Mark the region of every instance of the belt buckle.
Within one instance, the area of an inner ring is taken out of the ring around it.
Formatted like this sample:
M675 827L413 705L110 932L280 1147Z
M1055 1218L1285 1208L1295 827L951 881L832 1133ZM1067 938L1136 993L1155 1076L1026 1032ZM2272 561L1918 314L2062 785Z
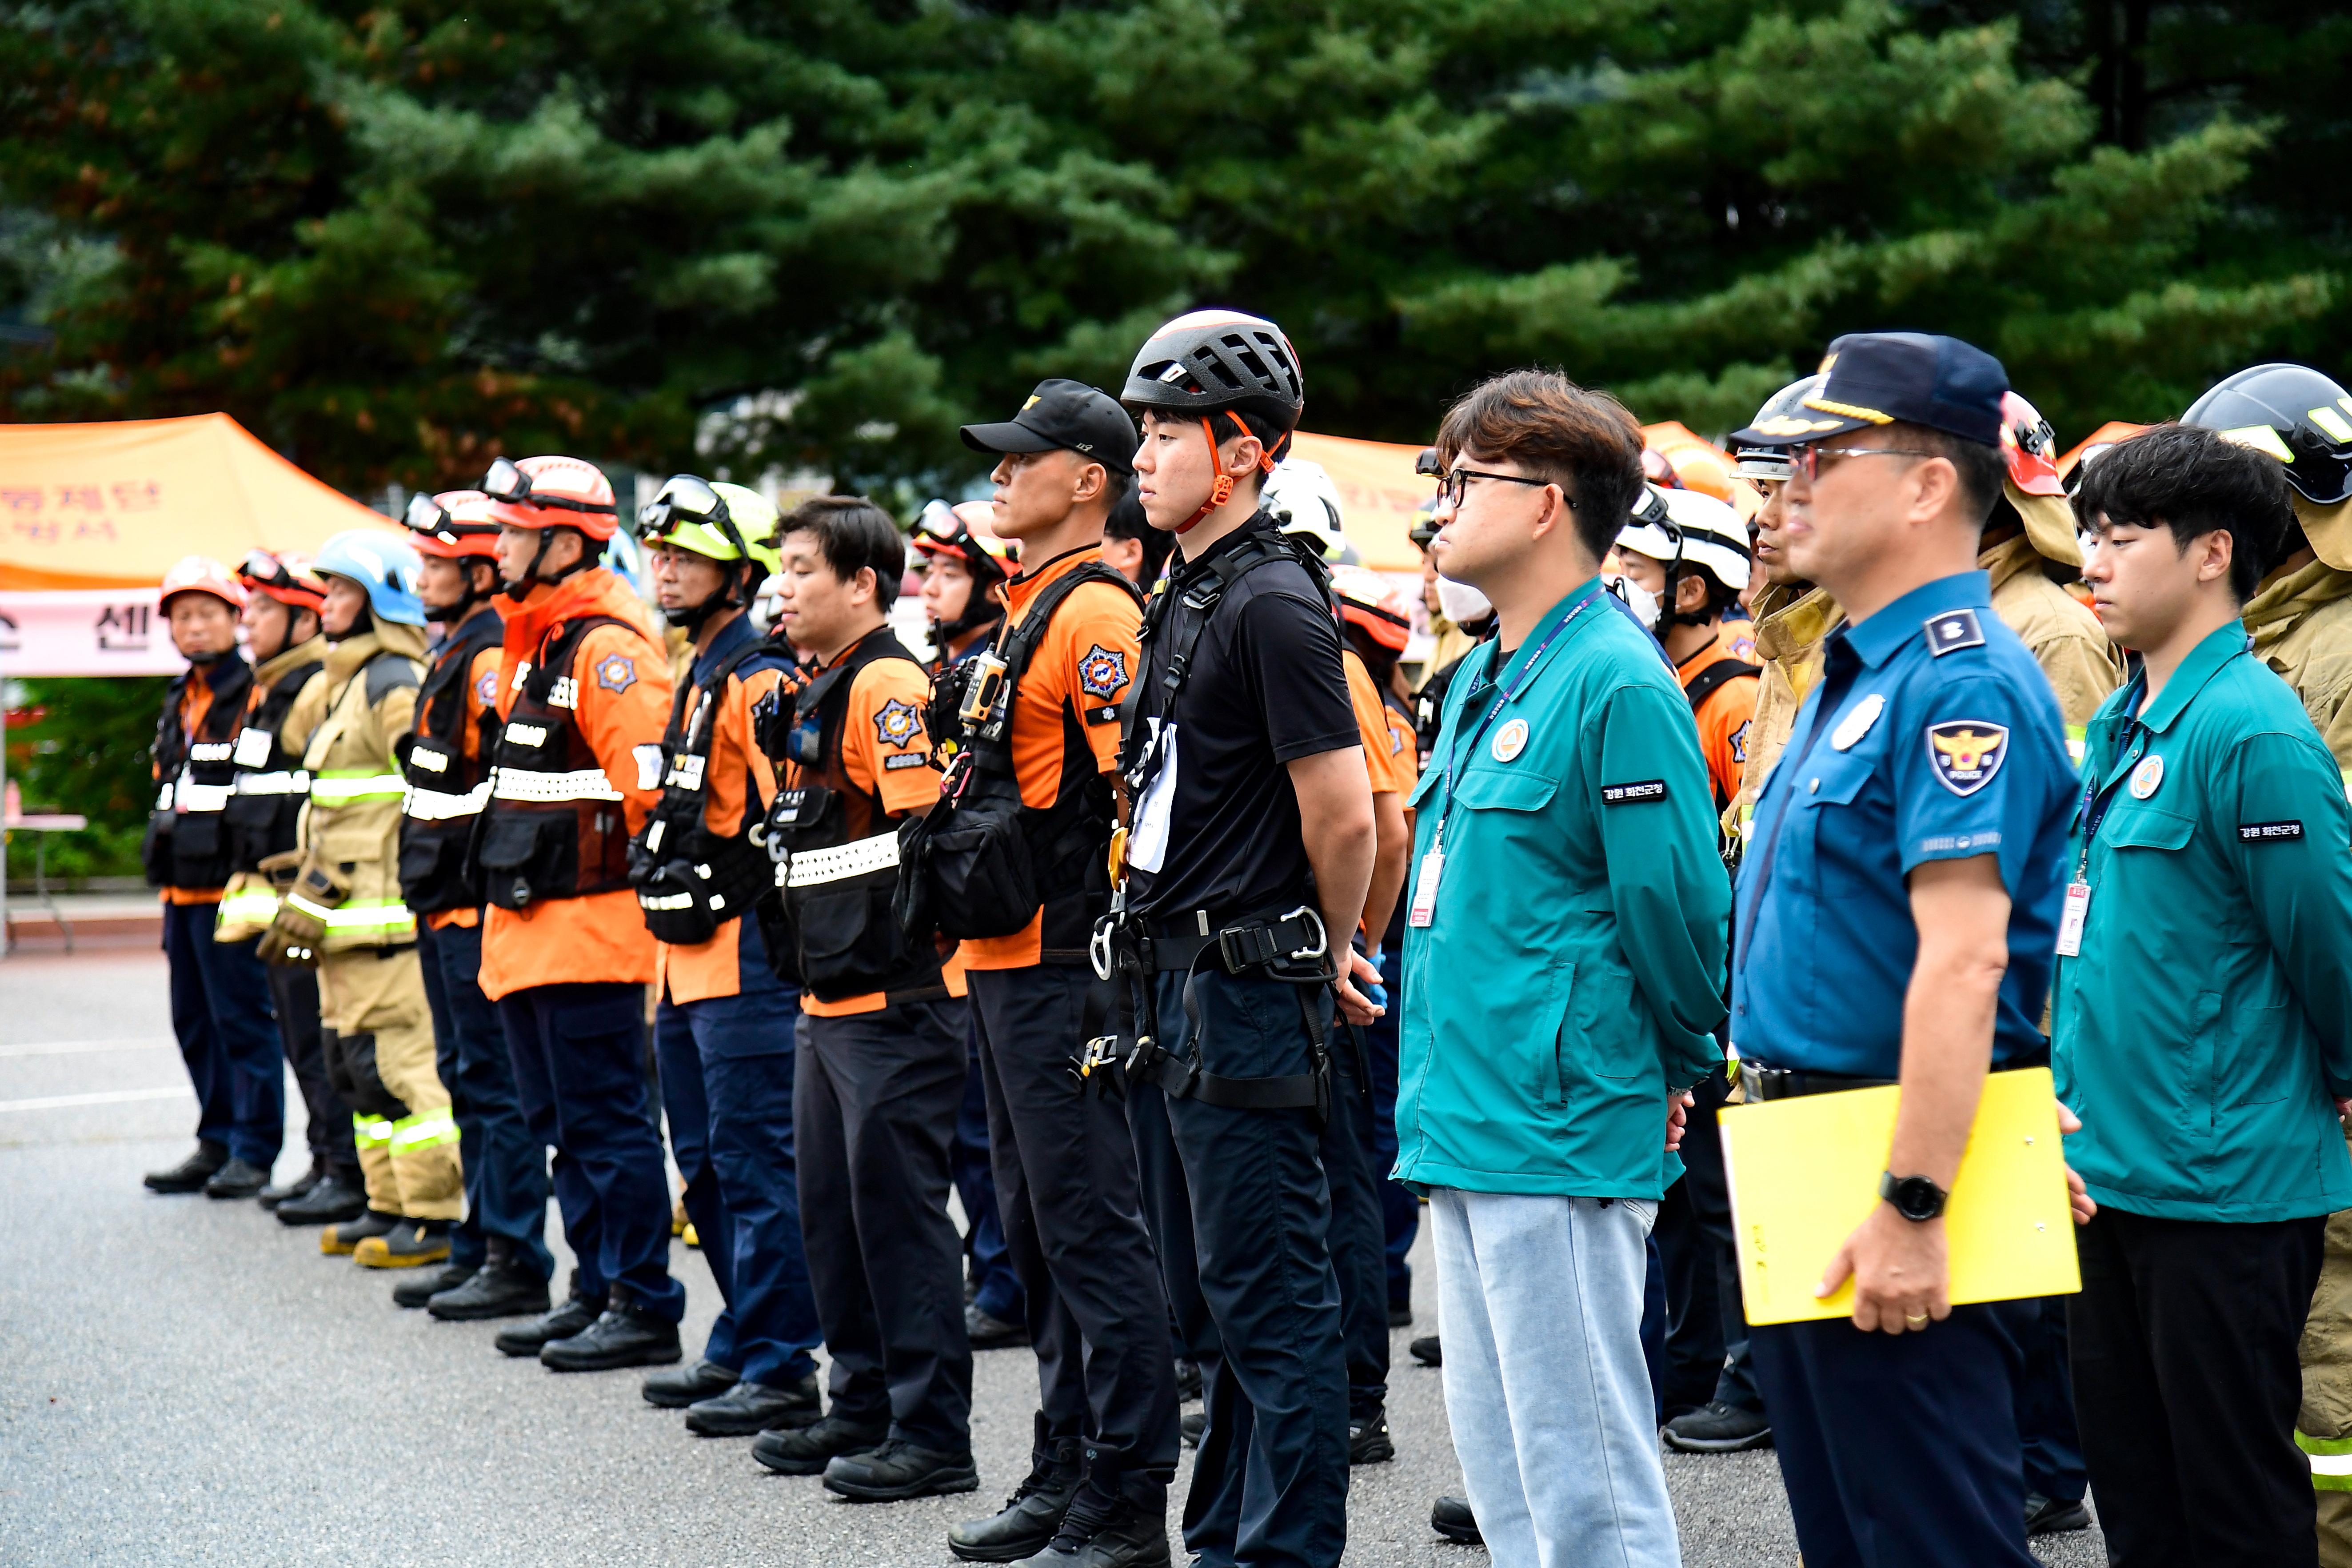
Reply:
M1239 974L1246 970L1269 965L1278 953L1269 927L1263 925L1225 927L1215 934L1223 969L1229 973ZM1247 952L1236 952L1237 943Z

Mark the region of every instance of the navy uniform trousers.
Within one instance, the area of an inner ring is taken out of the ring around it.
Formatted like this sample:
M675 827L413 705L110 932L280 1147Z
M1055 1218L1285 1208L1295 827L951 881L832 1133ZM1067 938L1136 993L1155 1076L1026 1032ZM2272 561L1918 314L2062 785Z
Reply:
M1751 1349L1806 1568L2033 1568L2023 1529L2024 1482L2013 1398L2040 1303L2019 1301L1958 1306L1944 1321L1898 1335L1861 1331L1846 1318L1753 1328Z
M334 1173L356 1190L363 1182L354 1138L351 1108L333 1089L325 1059L317 973L312 969L292 965L264 964L284 1058L297 1082L307 1112L306 1142L317 1168Z
M168 960L171 1012L174 1030L199 1107L198 1141L225 1147L228 1156L269 1171L282 1148L284 1110L282 1047L274 1017L269 983L253 939L229 944L213 941L218 905L207 902L163 906L163 945Z
M793 1136L793 1089L798 994L777 979L768 963L758 921L738 921L739 993L679 1004L665 996L657 1009L654 1034L672 1150L687 1184L684 1201L725 1306L711 1328L703 1355L751 1382L774 1387L798 1384L815 1371L812 1351L822 1340L803 1244Z
M1349 1374L1339 1277L1333 1264L1334 1185L1326 1159L1344 1163L1352 1146L1362 1170L1361 1146L1338 1113L1319 1128L1313 1110L1253 1110L1208 1106L1196 1099L1169 1100L1146 1091L1137 1096L1135 1134L1147 1215L1160 1228L1175 1216L1168 1166L1152 1113L1161 1110L1185 1184L1195 1275L1182 1279L1183 1240L1154 1229L1180 1334L1191 1342L1198 1327L1186 1320L1203 1310L1213 1327L1218 1353L1203 1362L1207 1418L1184 1516L1184 1544L1208 1568L1336 1565L1344 1554L1349 1471ZM1278 1078L1309 1070L1309 1044L1296 986L1210 971L1194 976L1204 1070L1227 1078ZM1158 975L1154 996L1163 1039L1180 1058L1192 1053L1194 1033L1184 1005L1185 973ZM1367 1176L1361 1195L1370 1225L1370 1276L1381 1279L1378 1205ZM1333 1084L1334 1103L1361 1091L1343 1078ZM1384 1286L1371 1296L1385 1335ZM1313 998L1328 1018L1327 992Z
M1680 1152L1685 1174L1665 1193L1652 1236L1663 1265L1665 1299L1663 1380L1658 1384L1663 1420L1717 1401L1756 1414L1763 1409L1751 1363L1717 1113L1728 1090L1719 1068L1698 1086Z
M1105 1496L1125 1493L1150 1511L1162 1510L1178 1457L1178 1405L1158 1263L1141 1210L1135 1152L1119 1103L1083 1088L1072 1073L1093 973L1083 966L1041 965L967 973L987 1098L989 1137L1005 1241L1024 1295L1039 1366L1044 1444L1082 1438L1087 1475Z
M857 1424L888 1424L890 1436L935 1452L968 1453L972 1364L961 1309L961 1242L947 1209L953 1130L967 1070L969 1007L962 997L893 1004L877 1011L831 1017L804 1014L800 1025L794 1092L803 1238L828 1356L831 1413Z
M1005 1323L1025 1322L1028 1315L1020 1277L1008 1249L992 1164L990 1110L982 1062L977 1007L968 1039L968 1068L952 1146L953 1182L967 1221L964 1241L968 1293L981 1311Z
M450 1231L451 1264L478 1268L486 1258L488 1238L496 1236L511 1243L511 1262L547 1279L552 1273L553 1260L544 1237L548 1196L547 1152L526 1120L518 1093L514 1067L497 1010L480 990L481 931L479 925L433 928L420 920L418 931L422 975L436 1037L437 1070L458 1126L467 1210L464 1219Z
M499 998L498 1009L512 1060L520 1102L535 1141L555 1151L552 1185L568 1243L578 1260L578 1294L587 1300L604 1300L616 1285L650 1313L676 1323L683 1315L685 1290L667 1272L672 1203L647 1071L643 984L596 981L529 987Z

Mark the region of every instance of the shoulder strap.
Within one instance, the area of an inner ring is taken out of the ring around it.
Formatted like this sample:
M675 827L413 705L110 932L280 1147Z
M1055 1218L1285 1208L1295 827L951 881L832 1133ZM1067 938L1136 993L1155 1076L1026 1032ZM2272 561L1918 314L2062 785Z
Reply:
M1234 550L1210 557L1200 566L1201 577L1180 590L1175 579L1148 605L1142 640L1147 650L1178 605L1193 613L1181 624L1166 671L1157 684L1166 692L1146 712L1143 695L1151 685L1139 670L1121 705L1121 768L1131 771L1142 759L1134 753L1142 720L1170 712L1189 678L1192 657L1199 637L1231 585L1251 571L1275 561L1290 560L1306 566L1306 559L1281 537L1260 534L1245 540ZM1328 603L1330 595L1328 569L1318 583ZM1130 779L1131 787L1140 790L1140 782Z
M1076 589L1090 582L1116 585L1140 607L1144 602L1142 593L1126 576L1098 561L1086 562L1046 586L1021 621L1006 633L999 649L1005 661L1007 685L1016 685L1045 637L1054 616Z
M686 690L698 690L710 693L697 710L691 728L682 737L684 747L695 754L707 756L714 726L713 715L729 679L732 678L740 666L753 657L770 650L765 639L755 639L722 660L708 680L690 684L681 689L681 702ZM679 727L674 718L672 727L674 731Z
M1711 664L1692 679L1685 689L1685 694L1695 714L1714 692L1731 680L1741 677L1760 675L1761 668L1727 656Z
M567 672L582 643L589 633L600 626L620 626L643 637L636 627L618 616L598 614L559 624L543 637L525 684L525 690L543 703L551 693L555 681Z

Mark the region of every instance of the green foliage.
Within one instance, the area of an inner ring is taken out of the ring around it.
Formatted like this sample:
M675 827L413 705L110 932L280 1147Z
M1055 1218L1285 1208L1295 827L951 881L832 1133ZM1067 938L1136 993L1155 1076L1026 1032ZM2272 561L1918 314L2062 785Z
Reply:
M1957 331L1986 345L2069 437L2105 418L2168 416L2228 369L2272 354L2339 364L2352 331L2343 282L2352 231L2326 179L2351 139L2339 83L2352 27L2315 3L2153 8L2147 0L2053 0L2032 23L1975 0L1779 0L1768 9L1715 0L1106 0L1097 4L503 0L458 9L436 0L78 0L0 8L0 310L46 325L55 343L0 359L0 390L14 418L110 417L225 407L310 468L346 487L462 482L493 453L560 449L646 468L810 468L884 489L970 471L953 426L1002 414L1045 374L1115 384L1149 327L1193 303L1230 302L1281 320L1303 353L1314 428L1418 441L1462 385L1503 365L1541 359L1624 394L1642 416L1725 430L1843 331L1898 325ZM2202 80L2197 27L2220 40Z
M47 864L51 879L61 882L94 876L139 876L139 847L155 792L152 780L151 748L169 679L160 678L28 679L10 683L26 709L39 712L36 723L12 722L7 732L7 777L18 786L26 811L68 811L87 816L89 826L79 832L47 836ZM32 845L20 836L11 843L10 879L29 879L33 866Z

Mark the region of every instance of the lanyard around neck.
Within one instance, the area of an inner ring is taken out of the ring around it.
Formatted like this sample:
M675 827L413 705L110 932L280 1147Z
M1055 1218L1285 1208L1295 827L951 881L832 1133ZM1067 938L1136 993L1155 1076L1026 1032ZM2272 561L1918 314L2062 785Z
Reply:
M1454 803L1456 765L1466 753L1474 752L1496 718L1525 689L1548 647L1596 600L1589 597L1566 615L1528 655L1507 686L1480 679L1480 685L1495 687L1500 692L1465 744L1458 741L1448 752L1445 763L1445 795L1432 847L1442 848L1444 826ZM1465 702L1475 700L1482 694L1475 685Z

